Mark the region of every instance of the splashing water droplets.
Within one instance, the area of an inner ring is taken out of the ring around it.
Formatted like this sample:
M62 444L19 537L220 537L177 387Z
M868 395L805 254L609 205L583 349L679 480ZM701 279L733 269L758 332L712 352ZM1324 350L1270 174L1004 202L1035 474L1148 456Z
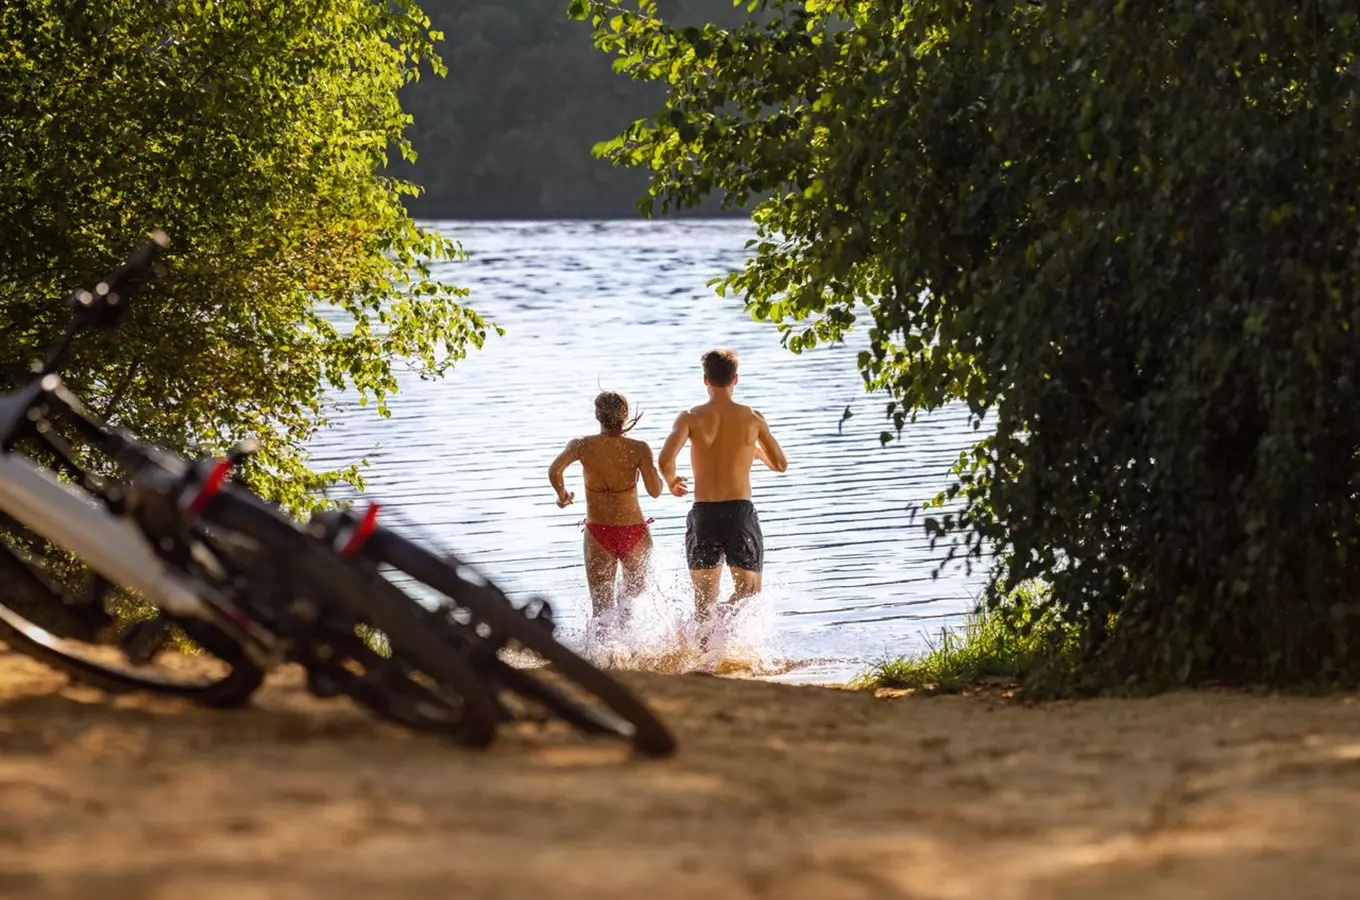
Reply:
M659 549L652 553L652 571L646 589L637 597L619 602L615 607L588 621L583 631L563 629L559 637L596 665L609 668L654 671L674 674L690 672L757 676L783 674L798 665L781 658L775 625L774 605L781 586L767 586L762 594L733 605L725 601L731 594L730 576L724 572L720 603L706 622L696 620L691 582L682 561Z

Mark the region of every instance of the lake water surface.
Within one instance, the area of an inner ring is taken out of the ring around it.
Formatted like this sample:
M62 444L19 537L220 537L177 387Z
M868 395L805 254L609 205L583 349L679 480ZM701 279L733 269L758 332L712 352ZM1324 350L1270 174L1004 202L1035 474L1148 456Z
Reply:
M922 648L923 639L957 623L972 604L981 580L953 566L931 579L943 551L932 552L912 509L947 485L950 466L974 436L963 409L945 409L908 427L901 440L880 447L886 397L866 395L855 362L863 341L794 355L783 348L775 326L752 322L736 301L718 298L705 283L742 265L753 229L745 221L437 223L441 231L463 243L470 257L439 272L444 279L471 289L470 305L505 329L439 382L405 375L388 419L347 400L313 447L316 464L337 465L368 458L368 492L426 535L471 560L517 597L545 593L567 629L582 629L590 613L581 563L583 500L578 467L568 471L568 485L582 501L560 511L546 477L547 465L570 437L595 431L592 400L601 387L623 391L645 415L633 434L659 449L677 412L705 399L698 357L714 345L733 345L743 357L737 398L762 411L790 458L789 472L775 475L757 464L753 482L767 545L765 607L779 658L802 661L782 678L811 681L848 680L874 660ZM678 604L686 595L682 534L690 500L643 495L644 511L655 518L659 591ZM847 405L856 415L842 423Z

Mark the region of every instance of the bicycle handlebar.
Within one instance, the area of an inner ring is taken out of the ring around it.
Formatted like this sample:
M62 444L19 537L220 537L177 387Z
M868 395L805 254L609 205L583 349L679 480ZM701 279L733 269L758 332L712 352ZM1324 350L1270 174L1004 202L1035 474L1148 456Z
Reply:
M67 301L76 311L76 321L72 324L77 328L108 328L116 326L124 314L129 300L152 274L152 265L160 251L168 245L168 238L164 231L158 230L129 257L125 264L102 278L93 291L79 290Z
M158 229L131 255L126 263L100 280L92 292L81 288L68 298L67 303L75 312L57 343L49 350L45 359L33 369L39 378L57 370L77 334L84 330L113 328L119 324L128 306L127 302L153 273L152 265L161 250L168 246L169 240L164 231Z

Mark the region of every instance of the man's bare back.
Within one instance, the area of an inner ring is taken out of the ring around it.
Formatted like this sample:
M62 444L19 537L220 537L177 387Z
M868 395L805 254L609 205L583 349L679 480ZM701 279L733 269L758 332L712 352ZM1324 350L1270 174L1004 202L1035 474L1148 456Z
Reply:
M687 439L689 444L694 498L696 502L715 502L751 499L750 471L754 460L759 458L776 471L784 471L787 466L781 449L772 436L763 416L752 408L729 399L715 398L679 415L672 432L661 452L662 459L673 458ZM681 495L688 492L685 479L680 478ZM777 456L777 463L770 456L769 446Z
M702 361L709 401L679 414L658 458L660 473L674 495L683 496L689 492L685 477L676 474L675 460L685 443L690 443L695 501L687 520L686 556L694 585L697 615L706 619L716 601L722 563L726 561L732 573L735 590L731 603L760 592L765 541L751 496L750 469L756 458L778 473L787 470L787 459L760 413L732 399L737 380L738 359L734 351L721 349L706 353Z

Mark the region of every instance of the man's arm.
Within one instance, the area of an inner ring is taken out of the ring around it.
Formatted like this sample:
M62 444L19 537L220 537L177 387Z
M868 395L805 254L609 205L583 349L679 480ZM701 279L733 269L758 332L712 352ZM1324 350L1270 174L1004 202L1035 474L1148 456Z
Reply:
M761 461L772 470L781 473L786 471L788 467L788 462L783 450L771 433L768 425L762 414L753 410L758 421L758 433L755 448L755 457Z
M574 494L566 491L564 481L564 471L573 462L579 460L579 442L574 439L569 442L561 453L554 459L549 468L548 474L550 482L557 494L559 507L563 508L574 501Z
M659 458L660 473L673 494L677 496L684 496L687 492L684 477L676 475L676 458L689 437L690 419L688 412L681 412L676 418L672 430L662 447Z
M644 442L642 446L642 461L639 467L645 487L649 495L654 499L659 497L663 488L662 479L655 465L653 453L649 445Z

